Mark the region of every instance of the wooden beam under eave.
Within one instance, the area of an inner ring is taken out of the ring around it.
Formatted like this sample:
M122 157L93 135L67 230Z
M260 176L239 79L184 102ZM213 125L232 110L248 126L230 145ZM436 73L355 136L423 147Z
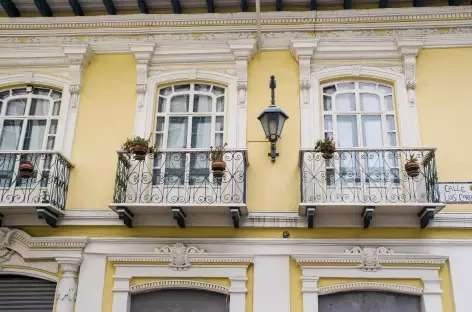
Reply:
M352 0L344 0L344 4L343 5L344 9L352 9Z
M16 7L14 3L10 0L0 0L0 3L9 17L20 17L20 13L18 9Z
M48 4L46 0L34 0L35 5L39 11L42 17L52 17L53 15L53 13Z
M69 5L70 5L75 16L84 16L84 13L82 9L78 0L69 0Z
M181 14L182 12L182 10L181 5L179 0L171 0L171 2L174 14Z
M283 5L282 0L276 0L276 11L281 11L283 7Z
M452 6L460 6L461 4L461 0L449 0L449 5Z
M142 14L148 14L148 7L145 0L138 0L138 6Z
M380 0L379 4L379 8L387 8L388 4L388 0Z
M424 7L424 0L413 0L413 7Z
M111 15L116 15L116 10L112 0L103 0L103 3L106 9L108 14Z
M215 13L214 1L212 0L206 0L206 2L208 13Z
M248 12L248 1L246 0L241 0L241 6L242 12Z
M317 5L316 0L310 0L310 8L311 10L315 10L317 9Z

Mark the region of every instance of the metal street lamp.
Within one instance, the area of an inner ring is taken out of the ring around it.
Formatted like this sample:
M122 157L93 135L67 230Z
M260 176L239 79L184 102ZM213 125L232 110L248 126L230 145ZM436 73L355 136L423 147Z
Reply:
M271 152L267 155L272 158L272 162L275 162L275 159L280 155L276 151L276 141L280 138L281 134L285 121L289 118L287 114L281 109L275 106L275 94L276 82L273 74L270 78L271 98L271 105L267 108L260 114L258 118L260 121L264 131L267 139L271 142Z

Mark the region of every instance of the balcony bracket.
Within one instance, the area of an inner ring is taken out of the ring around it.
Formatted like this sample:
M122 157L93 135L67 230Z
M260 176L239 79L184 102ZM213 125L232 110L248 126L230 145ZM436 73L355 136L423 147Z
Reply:
M2 226L3 218L4 217L3 214L0 213L0 228Z
M58 227L57 226L58 214L54 212L46 207L36 207L38 218L41 219L45 220L48 225L54 228Z
M132 222L134 215L128 208L124 207L118 207L117 210L118 216L120 220L122 220L125 225L129 228L133 228Z
M435 208L431 207L425 207L418 215L419 218L420 216L420 225L421 229L423 229L427 227L432 219L434 218L434 214Z
M185 228L185 221L186 215L183 210L179 207L172 207L172 213L173 217L177 222L180 228Z
M373 213L375 209L375 207L368 206L370 207L364 207L363 213L362 213L364 228L365 229L369 228L371 221L373 217Z
M239 228L240 226L240 212L239 208L230 208L231 214L232 219L234 228Z
M306 209L306 213L308 224L308 228L312 228L314 227L314 223L316 207L307 207Z

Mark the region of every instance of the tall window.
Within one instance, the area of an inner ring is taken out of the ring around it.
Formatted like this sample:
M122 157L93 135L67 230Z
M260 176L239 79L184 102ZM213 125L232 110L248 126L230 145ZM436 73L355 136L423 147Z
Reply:
M224 145L225 109L225 88L210 84L188 83L164 87L159 90L156 124L155 141L158 148L168 149L165 155L154 160L153 184L178 185L188 184L193 185L207 184L210 173L208 152L198 152L199 149ZM186 151L171 151L183 149ZM159 177L164 177L163 181Z
M53 150L56 140L61 101L62 95L60 91L46 88L37 88L29 86L0 91L0 150Z
M354 82L346 81L323 86L323 124L325 137L334 138L338 149L340 149L338 158L332 161L327 162L327 182L329 186L335 184L337 167L339 170L342 184L359 183L363 181L371 183L385 183L389 181L398 181L398 164L397 153L378 149L385 147L394 147L398 145L393 93L391 86L370 82ZM364 148L362 151L356 148Z

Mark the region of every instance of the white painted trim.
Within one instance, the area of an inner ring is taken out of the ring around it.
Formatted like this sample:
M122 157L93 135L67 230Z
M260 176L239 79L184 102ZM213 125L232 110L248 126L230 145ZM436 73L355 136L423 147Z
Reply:
M100 312L102 311L102 305L104 289L106 267L107 259L105 255L97 255L85 253L83 259L80 270L78 282L77 297L75 308L75 311Z
M0 271L0 275L4 274L5 275L20 275L30 277L47 280L52 282L56 282L56 284L59 280L57 276L35 270L32 270L28 268L8 267L3 267L0 265L1 270Z
M354 282L352 283L337 284L318 288L319 295L326 295L330 294L343 292L362 291L384 291L405 294L420 296L423 294L423 289L406 285L393 284L389 283L369 282Z
M193 280L162 280L158 281L155 281L138 284L130 287L130 293L133 294L152 291L156 290L169 289L190 289L203 290L208 291L215 292L227 295L229 294L229 288L224 286L212 283L205 282Z

